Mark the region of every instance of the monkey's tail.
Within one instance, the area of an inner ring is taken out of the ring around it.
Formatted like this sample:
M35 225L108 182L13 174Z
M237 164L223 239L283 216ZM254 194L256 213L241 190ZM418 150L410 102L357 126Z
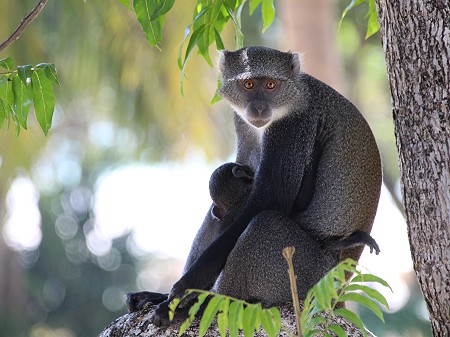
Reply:
M368 233L361 231L356 231L346 238L341 238L335 237L326 239L322 244L324 249L328 250L337 251L341 251L345 249L367 245L370 249L370 253L372 253L374 249L377 256L380 251L379 247L377 243Z

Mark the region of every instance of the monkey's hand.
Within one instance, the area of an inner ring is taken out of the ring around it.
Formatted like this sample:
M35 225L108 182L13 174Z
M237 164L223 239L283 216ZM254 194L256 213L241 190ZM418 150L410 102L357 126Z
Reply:
M128 293L126 302L129 313L143 310L147 303L154 305L160 304L162 302L167 300L168 294L157 293L153 292L143 291L144 292L132 293Z

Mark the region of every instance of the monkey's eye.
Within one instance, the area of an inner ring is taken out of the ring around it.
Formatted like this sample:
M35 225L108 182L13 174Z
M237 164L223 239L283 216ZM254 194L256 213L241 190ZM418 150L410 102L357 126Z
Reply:
M245 89L250 90L254 88L255 86L255 82L252 80L244 80L242 84Z
M265 89L270 90L274 90L276 87L277 86L277 82L274 80L269 80L265 81L264 85Z

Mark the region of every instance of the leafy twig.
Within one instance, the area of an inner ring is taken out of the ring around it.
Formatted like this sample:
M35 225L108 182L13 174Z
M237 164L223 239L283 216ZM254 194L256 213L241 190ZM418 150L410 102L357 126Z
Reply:
M297 277L294 272L293 261L292 259L295 252L295 247L285 247L282 252L283 256L286 260L288 265L288 271L291 287L291 292L292 296L295 315L296 317L298 336L302 337L301 326L301 312L300 310L298 294L296 281Z
M48 1L49 0L40 0L38 3L28 15L22 20L17 28L0 46L0 52L7 48L10 44L14 42L19 38L26 28L31 22L33 20L37 17L44 7Z

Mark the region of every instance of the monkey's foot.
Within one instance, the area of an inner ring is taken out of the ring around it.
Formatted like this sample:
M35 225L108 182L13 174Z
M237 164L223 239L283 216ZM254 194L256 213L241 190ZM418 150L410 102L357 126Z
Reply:
M189 317L188 313L190 306L181 307L177 307L175 312L173 322L169 318L169 305L171 302L171 300L166 300L158 305L153 314L150 318L150 322L156 326L160 327L164 326L168 326L172 323L184 320Z
M153 292L143 291L144 292L132 293L128 293L126 302L129 312L135 312L144 309L147 303L154 305L160 304L162 302L166 301L168 297L168 294L157 293Z

